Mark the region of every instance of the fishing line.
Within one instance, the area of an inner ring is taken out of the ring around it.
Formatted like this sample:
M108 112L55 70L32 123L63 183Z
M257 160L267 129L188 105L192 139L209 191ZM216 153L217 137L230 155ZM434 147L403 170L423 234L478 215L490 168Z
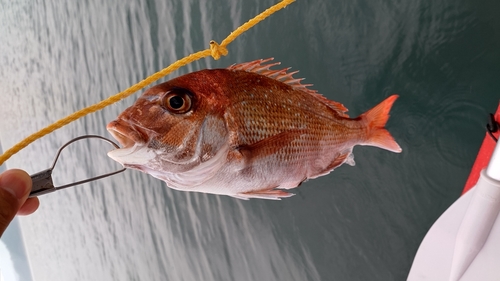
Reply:
M63 118L27 137L3 153L0 157L0 166L12 156L36 140L72 122L89 114L100 110L129 96L161 78L162 78L181 67L205 57L212 56L216 61L222 56L228 55L228 51L226 47L240 35L274 13L284 8L296 0L284 0L276 4L242 25L232 32L222 41L220 45L214 41L210 41L210 48L194 53L176 61L167 67L151 75L145 79L133 85L125 90L95 104L75 112Z

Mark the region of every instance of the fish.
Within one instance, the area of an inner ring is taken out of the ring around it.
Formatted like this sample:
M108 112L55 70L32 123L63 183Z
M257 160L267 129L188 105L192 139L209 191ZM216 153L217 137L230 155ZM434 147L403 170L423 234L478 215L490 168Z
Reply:
M355 118L349 118L346 107L340 103L327 99L307 84L301 84L302 78L294 78L290 68L280 69L270 69L279 64L271 58L232 65L224 69L206 69L186 74L147 89L133 104L107 125L107 130L123 147L108 152L108 156L128 168L139 170L163 181L171 188L179 190L225 195L241 199L257 198L278 200L295 195L288 190L298 186L304 181L326 175L344 163L351 165L355 164L352 152L355 145L373 146L397 153L403 151L385 127L392 106L399 95L392 95L371 109Z

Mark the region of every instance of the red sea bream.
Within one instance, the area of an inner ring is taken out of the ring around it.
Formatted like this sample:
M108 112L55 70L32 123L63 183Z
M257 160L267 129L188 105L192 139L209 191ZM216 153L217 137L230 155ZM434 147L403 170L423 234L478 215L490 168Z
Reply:
M303 181L325 175L344 163L354 165L352 150L355 145L365 145L374 146L394 152L401 152L401 148L384 127L389 117L389 112L398 95L393 95L357 118L349 118L346 108L342 104L329 100L300 83L301 79L294 79L288 69L270 70L279 63L269 63L270 59L233 65L226 69L203 70L187 74L150 88L130 107L120 114L116 120L109 123L107 129L124 147L107 153L111 158L128 168L140 170L166 182L169 187L180 190L227 195L242 199L255 198L276 199L292 196L286 190L297 187Z

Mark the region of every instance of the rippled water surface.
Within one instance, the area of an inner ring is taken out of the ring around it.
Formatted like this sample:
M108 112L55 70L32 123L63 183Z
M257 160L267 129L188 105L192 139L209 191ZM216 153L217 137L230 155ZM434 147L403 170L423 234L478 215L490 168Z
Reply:
M327 176L308 181L295 190L296 196L282 201L240 200L222 196L181 192L170 189L162 182L139 172L131 171L107 179L41 197L41 209L33 215L22 219L21 224L34 280L405 280L420 242L433 222L460 194L483 137L486 115L497 108L500 90L500 22L497 14L499 1L440 0L436 1L352 0L298 1L245 33L229 46L229 55L218 61L204 59L183 68L161 81L195 70L226 66L235 63L270 57L297 71L322 94L345 105L353 118L394 93L401 95L392 111L388 128L403 148L401 155L370 147L355 147L356 167L342 166ZM76 110L99 101L137 82L187 54L207 48L211 38L219 42L239 25L276 2L235 0L205 1L21 1L0 0L0 143L5 150L27 135ZM104 127L137 98L138 94L75 122L36 142L9 160L7 168L20 167L32 173L48 168L58 147L71 138L86 134L109 136ZM69 146L54 173L56 185L119 167L105 156L107 146L97 141Z

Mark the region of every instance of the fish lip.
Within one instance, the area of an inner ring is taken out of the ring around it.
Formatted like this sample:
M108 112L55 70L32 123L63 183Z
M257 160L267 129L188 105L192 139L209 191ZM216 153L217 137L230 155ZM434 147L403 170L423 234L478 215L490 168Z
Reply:
M133 146L119 149L112 150L107 153L108 157L123 165L124 167L137 169L142 171L144 166L152 160L156 158L156 153L148 148L143 144L139 144L135 143Z
M147 142L148 138L147 134L142 130L136 126L126 121L118 119L109 123L106 128L111 135L121 144L123 148L128 148L132 147L137 144L144 144Z

